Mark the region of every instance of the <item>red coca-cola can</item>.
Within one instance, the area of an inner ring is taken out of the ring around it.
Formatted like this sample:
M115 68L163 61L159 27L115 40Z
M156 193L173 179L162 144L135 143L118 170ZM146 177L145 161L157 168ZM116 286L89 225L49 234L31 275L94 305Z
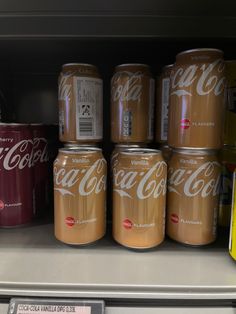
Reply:
M34 188L33 197L34 204L33 208L35 217L41 217L45 215L46 211L49 201L48 191L49 183L49 162L48 149L47 130L45 125L41 124L31 124L30 126L32 131L33 137L33 184Z
M27 224L32 220L33 212L33 179L32 175L33 155L33 141L31 129L27 124L14 124L0 123L0 169L1 173L0 178L0 227L10 227Z

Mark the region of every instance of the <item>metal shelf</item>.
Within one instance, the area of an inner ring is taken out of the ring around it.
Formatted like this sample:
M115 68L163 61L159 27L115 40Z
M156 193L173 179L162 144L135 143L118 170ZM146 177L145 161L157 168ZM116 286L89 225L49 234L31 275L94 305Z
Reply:
M58 242L53 236L53 225L39 225L16 229L0 229L0 296L25 296L68 297L127 299L200 299L228 300L236 299L236 287L235 264L229 256L226 248L220 244L200 249L185 247L167 240L163 245L153 251L142 253L128 250L114 243L109 236L93 246L85 248L72 248Z
M134 3L133 1L109 1L105 0L99 1L93 0L73 1L60 0L55 3L48 1L36 1L24 0L19 3L16 1L5 1L0 2L0 39L9 38L120 38L191 38L236 38L236 25L235 2L231 0L227 2L227 5L222 6L221 2L217 3L212 1L196 0L187 3L183 0L171 0L159 1L151 0L143 1L139 0Z

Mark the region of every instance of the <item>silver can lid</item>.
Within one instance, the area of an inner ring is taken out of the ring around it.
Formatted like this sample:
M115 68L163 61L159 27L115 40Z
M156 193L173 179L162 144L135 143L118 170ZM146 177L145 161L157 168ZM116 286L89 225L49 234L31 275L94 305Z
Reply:
M101 152L102 150L101 148L95 147L90 147L86 146L84 147L68 148L61 148L60 147L59 152L61 152L69 154L77 154L92 153Z

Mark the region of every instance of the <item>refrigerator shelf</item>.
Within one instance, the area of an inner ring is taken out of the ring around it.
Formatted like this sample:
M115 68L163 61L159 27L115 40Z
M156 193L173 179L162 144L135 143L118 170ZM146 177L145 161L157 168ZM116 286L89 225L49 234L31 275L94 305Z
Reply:
M148 252L137 252L126 249L115 243L109 235L95 245L81 248L75 248L62 244L53 237L53 224L46 224L14 229L0 229L0 296L13 296L69 297L113 299L172 299L231 300L236 299L236 288L235 263L228 254L228 250L224 241L219 241L214 245L202 248L185 247L169 240L165 241L160 247Z

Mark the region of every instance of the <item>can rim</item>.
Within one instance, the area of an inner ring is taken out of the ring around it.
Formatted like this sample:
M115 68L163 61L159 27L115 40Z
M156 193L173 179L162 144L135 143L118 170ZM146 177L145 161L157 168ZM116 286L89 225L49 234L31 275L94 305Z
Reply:
M72 148L77 149L89 147L92 148L94 147L95 148L100 148L97 145L93 144L76 144L64 143L64 147L61 149L65 148L66 149L74 149Z
M23 123L8 123L0 122L0 126L28 126L31 124Z
M151 155L155 154L153 155L158 155L162 153L161 151L156 149L142 148L129 148L131 149L127 149L119 153L121 154L130 155L134 153L139 154L139 155L143 154L147 155L147 154Z
M176 58L181 55L183 54L187 54L189 53L201 51L204 52L202 51L209 52L219 52L223 54L223 51L219 49L215 48L197 48L193 49L185 50L181 52L176 55Z
M174 66L174 64L169 64L167 65L166 65L162 67L162 71L170 68Z
M85 66L89 67L98 68L96 66L91 64L85 63L67 63L65 64L64 65L63 63L62 68L68 66Z
M115 146L115 150L117 148L128 148L126 149L133 148L142 148L142 146L138 144L116 144Z
M136 63L126 63L118 65L114 68L116 69L117 68L129 66L138 66L147 68L151 68L150 67L148 64Z
M64 152L70 154L79 154L88 153L101 152L102 150L101 148L95 147L82 147L80 148L75 148L77 149L71 148L72 149L68 148L61 148L60 147L59 152Z
M209 149L205 150L201 149L190 149L176 148L172 148L172 151L175 152L179 153L180 154L197 155L212 155L216 154L218 150L216 149Z

